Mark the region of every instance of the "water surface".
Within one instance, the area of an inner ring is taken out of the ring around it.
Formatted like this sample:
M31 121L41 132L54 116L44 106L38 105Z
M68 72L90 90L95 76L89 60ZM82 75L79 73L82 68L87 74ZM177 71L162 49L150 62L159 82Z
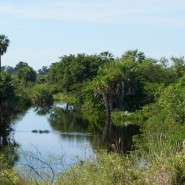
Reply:
M80 119L81 123L78 123L79 117L80 117L78 113L78 118L75 117L72 111L72 106L66 106L66 104L56 104L54 107L43 114L41 114L39 110L33 107L29 109L23 117L15 122L14 127L15 131L14 134L14 138L18 146L17 152L19 157L16 163L17 168L22 167L27 167L32 166L36 168L41 165L45 165L41 161L45 162L51 166L55 171L60 171L74 165L76 163L86 159L92 158L95 152L92 146L93 135L84 128L80 129L83 125L86 125L87 120ZM47 133L42 133L42 131L47 131ZM83 120L86 123L82 123ZM35 132L31 131L35 130Z
M95 157L97 152L96 148L103 148L114 151L124 153L133 149L132 144L132 136L138 134L139 134L139 127L133 124L120 127L112 125L105 127L102 134L94 134L88 129L94 128L93 123L89 122L80 112L71 106L65 103L58 103L50 107L31 107L25 112L19 115L17 119L13 122L14 130L12 140L9 140L9 136L1 139L6 146L12 143L14 148L13 153L16 156L14 161L15 167L23 173L24 171L25 177L29 177L29 175L42 179L41 176L44 174L49 179L71 166L73 166L78 163L82 164L86 160L91 160L96 161ZM94 125L101 125L106 120L100 120Z

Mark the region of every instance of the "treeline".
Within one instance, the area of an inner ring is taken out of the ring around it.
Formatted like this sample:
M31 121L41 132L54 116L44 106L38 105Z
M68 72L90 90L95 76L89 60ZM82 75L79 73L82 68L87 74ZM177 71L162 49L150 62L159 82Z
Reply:
M115 58L110 52L104 52L94 55L81 54L64 56L60 57L60 62L52 63L50 67L43 66L42 68L36 71L25 62L19 62L15 67L9 66L2 66L2 75L7 76L0 79L6 82L7 78L15 89L16 95L22 99L21 102L42 104L52 101L52 96L57 93L72 94L81 105L83 105L82 108L93 112L105 110L108 118L111 112L121 110L134 111L140 109L145 105L155 102L160 94L159 90L168 86L173 83L177 82L184 74L185 66L185 62L183 57L178 58L173 57L169 60L162 58L158 60L146 57L144 53L137 50L132 50L125 52L120 58Z
M79 54L75 55L67 55L60 57L59 61L48 67L43 66L40 70L36 71L25 62L19 62L15 67L3 66L2 68L0 88L1 112L1 120L2 118L2 110L11 111L11 106L15 109L14 105L25 106L33 104L42 105L52 102L53 98L60 99L60 97L72 97L73 102L77 103L83 112L89 113L89 121L96 123L96 128L105 126L108 127L113 124L126 127L127 129L127 125L136 124L140 127L140 135L134 138L134 150L129 153L129 157L125 156L116 156L125 162L117 164L115 158L114 154L106 154L100 159L93 164L89 162L74 169L77 173L67 172L71 175L63 176L62 183L66 179L67 185L70 180L66 177L74 177L80 181L79 184L82 184L79 174L85 177L82 179L87 179L93 182L99 182L99 169L107 171L103 183L108 179L113 183L118 184L122 182L133 184L152 184L155 180L161 184L183 184L185 181L184 177L185 165L184 159L185 119L185 62L184 57L173 57L169 60L165 58L157 59L146 57L144 53L137 50L131 50L126 52L121 57L115 58L110 52L104 52L94 55ZM99 113L103 113L106 123L99 118ZM117 152L119 142L113 146ZM112 171L113 175L109 175L108 171ZM91 171L93 165L96 170ZM110 166L105 164L110 162ZM113 167L118 170L112 170ZM90 171L90 177L87 172ZM81 173L84 169L86 171ZM115 176L117 180L115 183Z
M81 54L64 56L60 57L58 62L52 63L50 67L44 66L36 72L27 62L19 62L15 67L9 66L2 66L1 83L1 108L3 104L8 104L9 99L14 97L16 104L23 105L29 105L33 104L42 105L53 102L53 95L59 94L59 96L69 95L74 97L75 101L80 105L82 109L97 117L98 112L105 112L106 124L109 125L112 120L112 111L114 120L118 120L118 112L128 111L131 112L142 109L146 105L156 102L161 95L161 92L171 84L178 83L181 78L183 77L185 69L185 62L183 57L178 58L173 57L169 60L163 57L159 60L147 57L146 57L144 53L137 50L132 50L125 52L121 57L116 58L109 52L103 52L99 54L91 55ZM6 95L6 89L10 88L13 90L7 90L11 96Z

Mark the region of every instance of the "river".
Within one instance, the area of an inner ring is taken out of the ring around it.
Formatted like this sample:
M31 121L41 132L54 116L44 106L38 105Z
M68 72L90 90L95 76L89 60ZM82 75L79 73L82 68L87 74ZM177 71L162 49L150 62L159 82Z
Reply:
M72 106L69 106L65 103L59 103L54 105L54 107L43 113L38 109L33 107L28 110L27 111L24 116L23 116L14 122L14 139L18 146L16 151L18 155L15 165L18 170L24 171L24 175L27 176L32 172L37 173L33 170L39 170L39 174L43 169L48 172L52 169L55 174L67 168L85 160L94 158L95 150L92 145L93 139L93 134L88 132L86 127L87 121L82 119L78 119L74 116ZM80 118L79 114L77 118ZM78 124L78 120L81 121Z
M14 165L21 175L26 178L35 177L39 180L48 179L52 179L64 170L77 164L83 164L85 160L91 160L96 163L96 156L98 153L98 148L104 148L118 152L125 153L133 149L132 146L132 136L139 133L139 127L133 124L121 127L112 125L105 127L101 134L95 133L96 126L103 125L105 124L105 120L98 120L98 124L94 122L95 118L93 119L93 123L91 123L76 109L66 103L56 103L50 107L32 107L17 116L11 124L13 127L13 131L8 135L1 135L1 147L12 146L13 150L6 155L8 161L12 160L11 165Z

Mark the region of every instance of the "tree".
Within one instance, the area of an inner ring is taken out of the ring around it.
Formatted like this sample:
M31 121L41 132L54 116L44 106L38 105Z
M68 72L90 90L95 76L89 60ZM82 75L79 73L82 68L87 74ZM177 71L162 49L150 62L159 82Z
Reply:
M107 51L103 51L105 52L101 52L100 55L101 59L107 61L114 61L114 57L113 54Z
M0 133L6 129L8 125L6 124L9 124L9 119L10 121L11 117L15 111L16 99L15 90L10 74L6 73L2 73L1 75L0 82Z
M111 63L107 63L98 71L98 75L89 83L90 88L91 87L95 97L97 98L100 97L102 98L105 109L106 121L106 126L109 127L111 123L111 113L114 107L115 108L120 108L124 107L125 102L124 101L125 97L129 95L130 96L135 94L136 92L136 88L134 84L133 86L133 82L136 81L135 76L135 72L137 68L138 64L138 63L131 60L126 59L122 59Z
M15 71L14 67L10 66L2 66L1 68L1 72L6 72L12 74L16 73L15 72Z
M136 62L142 63L142 61L144 61L146 57L145 56L143 52L136 50L128 50L130 51L126 51L124 55L123 54L122 58L126 59L130 58L128 59L131 59Z
M157 98L156 102L149 104L145 105L142 110L137 112L137 121L141 126L142 138L139 142L140 147L144 148L142 155L151 155L148 158L150 161L153 157L156 158L156 154L163 156L168 156L180 149L184 139L185 131L185 90L185 76L177 80L179 81L172 83L166 87L161 89L159 93L159 97ZM143 153L146 152L146 154Z
M0 74L1 72L1 57L5 52L6 54L7 49L9 45L9 39L4 35L0 35Z
M81 54L65 56L60 57L60 61L51 65L48 75L48 80L49 78L50 83L56 83L59 88L59 90L61 90L65 92L70 92L74 91L79 92L84 83L88 81L93 79L96 76L99 69L104 63L113 61L113 57L111 53L105 52L104 52L97 55L91 55Z
M25 68L23 67L28 67L29 66L28 63L21 61L17 64L16 64L15 68L14 68L16 72L20 69Z
M30 81L31 82L35 82L36 80L36 73L32 67L28 66L26 67L20 68L17 72L18 78L24 80L26 82Z
M44 84L39 84L35 85L32 89L32 99L34 104L42 106L47 105L53 104L52 103L53 99L52 96L52 92L49 87L48 85Z
M178 57L171 57L171 62L172 60L173 66L172 67L175 73L174 75L178 80L178 78L183 76L185 68L185 62L184 57L176 58Z
M45 75L49 72L49 68L46 66L42 66L42 68L38 70L38 74L41 75Z

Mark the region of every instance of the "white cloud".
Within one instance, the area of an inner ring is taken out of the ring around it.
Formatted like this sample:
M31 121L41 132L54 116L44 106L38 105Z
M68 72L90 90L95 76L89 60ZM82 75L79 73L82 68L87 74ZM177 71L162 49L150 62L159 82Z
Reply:
M87 52L87 53L103 51L108 47L118 54L124 50L131 49L129 47L140 48L147 51L152 50L156 52L153 56L164 56L168 52L164 50L165 45L167 49L172 42L171 50L169 49L168 53L176 54L183 53L184 44L183 29L180 28L185 28L185 0L99 0L34 0L30 1L16 0L7 0L3 2L0 0L0 27L1 33L6 33L12 41L8 50L7 54L3 56L3 65L12 65L22 60L28 63L35 68L39 68L44 65L48 65L55 61L62 54ZM61 21L69 22L86 23L101 23L99 28L99 24L91 26L86 30L87 24L65 24ZM165 34L163 29L151 29L150 25L158 27L167 27ZM143 34L146 40L136 38ZM48 49L48 42L52 45L53 50ZM91 35L86 36L89 29L92 29ZM45 40L37 45L37 39ZM57 42L50 40L51 34ZM162 44L155 44L158 38ZM106 42L106 38L116 41ZM100 44L101 35L103 35L102 44ZM177 33L172 28L179 28ZM136 29L129 32L128 29ZM149 40L153 47L149 46ZM177 43L175 47L173 40ZM168 29L170 37L168 39ZM101 24L107 24L105 27ZM140 27L137 25L145 25ZM79 39L75 38L79 35Z
M71 21L89 22L100 23L113 23L136 24L141 24L165 26L177 26L183 27L185 24L185 1L181 0L162 0L123 0L125 1L117 0L97 0L93 1L85 0L76 0L75 2L71 0L65 0L61 1L57 0L50 1L42 0L34 1L30 3L25 2L23 3L0 3L0 17L7 15L17 17L23 19L27 18L32 19L52 20Z

